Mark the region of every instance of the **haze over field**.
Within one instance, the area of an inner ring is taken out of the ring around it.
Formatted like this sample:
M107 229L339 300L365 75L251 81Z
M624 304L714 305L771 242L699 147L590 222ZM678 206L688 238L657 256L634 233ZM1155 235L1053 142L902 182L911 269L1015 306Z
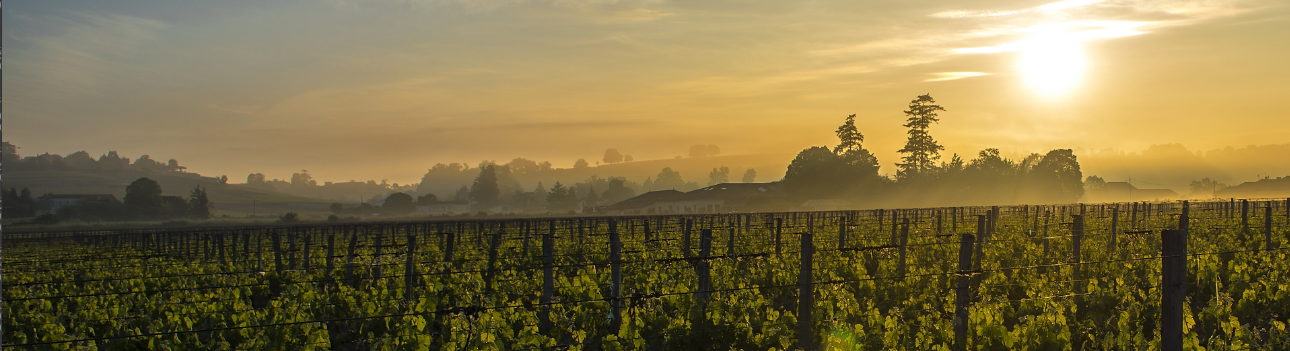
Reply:
M906 133L902 111L912 96L930 92L946 110L931 132L950 154L969 156L991 146L1015 157L1060 148L1138 152L1156 144L1182 143L1191 151L1286 143L1290 122L1282 105L1290 76L1290 9L1282 1L994 1L810 2L534 1L372 1L182 2L114 1L21 2L4 9L3 33L8 49L6 139L30 152L116 151L129 156L150 153L183 160L191 172L240 178L257 171L281 179L305 167L322 180L380 179L413 184L435 163L528 158L570 168L576 159L598 160L605 149L615 148L640 160L672 159L694 144L720 144L725 155L794 153L812 145L834 145L833 130L847 114L857 113L856 125L886 174L893 174ZM1238 182L1262 174L1227 169ZM1096 174L1092 158L1084 174Z

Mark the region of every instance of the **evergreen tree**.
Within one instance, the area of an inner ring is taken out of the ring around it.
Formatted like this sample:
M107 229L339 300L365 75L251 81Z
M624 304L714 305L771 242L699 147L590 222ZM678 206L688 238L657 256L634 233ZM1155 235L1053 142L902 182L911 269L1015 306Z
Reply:
M480 173L470 188L470 199L475 203L471 206L476 210L485 210L490 209L496 206L500 203L500 190L498 186L498 182L495 165L489 164L481 169Z
M207 219L211 216L210 209L211 205L205 189L199 185L194 188L190 194L189 203L189 210L192 217L200 219Z
M833 151L839 155L843 155L847 153L861 150L864 137L858 130L854 122L856 114L848 115L844 124L838 127L835 132L840 141L839 145Z
M902 126L910 128L907 142L904 148L897 151L907 155L902 158L903 163L899 163L897 176L901 180L918 179L923 177L935 168L934 161L939 160L939 151L945 148L936 143L928 132L930 125L939 121L937 111L946 111L943 107L936 105L934 99L928 94L919 96L910 103L909 110L903 112L908 116L907 123Z
M709 186L729 182L729 177L730 169L727 167L723 166L718 168L713 168L709 175L710 179L708 183Z
M583 206L593 208L599 205L600 201L600 198L598 194L595 190L593 185L589 187L588 195L584 198L583 202Z

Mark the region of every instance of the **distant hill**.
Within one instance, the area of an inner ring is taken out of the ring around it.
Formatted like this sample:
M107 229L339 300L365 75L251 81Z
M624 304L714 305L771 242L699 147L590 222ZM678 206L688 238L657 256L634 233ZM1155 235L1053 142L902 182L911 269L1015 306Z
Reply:
M562 168L530 173L514 174L524 191L531 191L539 181L548 189L557 181L567 185L584 181L594 176L599 178L622 177L638 185L643 183L646 178L655 178L663 168L669 167L678 172L686 182L693 182L706 187L711 169L725 166L730 169L729 182L741 182L743 174L749 169L754 169L757 174L755 181L760 182L776 181L782 179L795 154L757 154L755 155L740 155L693 157L626 162L578 168ZM451 198L462 185L469 186L479 172L478 168L471 168L460 173L437 177L432 180L432 184L421 183L418 188L422 192L434 193L441 198Z
M211 202L217 204L250 204L254 202L271 203L322 203L326 200L297 196L235 184L220 184L214 178L206 177L191 173L173 172L148 172L124 170L112 172L46 171L15 171L5 170L2 184L4 188L30 189L34 197L46 194L113 194L119 199L124 199L126 185L141 177L147 177L156 181L162 186L163 194L187 197L190 191L199 184L206 189Z

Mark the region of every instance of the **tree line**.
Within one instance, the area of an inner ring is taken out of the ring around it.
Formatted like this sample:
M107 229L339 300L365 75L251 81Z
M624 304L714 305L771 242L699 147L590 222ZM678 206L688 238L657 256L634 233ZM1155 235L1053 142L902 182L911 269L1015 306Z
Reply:
M956 154L943 161L940 152L945 149L930 134L931 125L939 123L939 112L946 111L928 93L911 101L906 112L907 142L898 152L902 155L894 178L880 175L878 159L863 146L864 136L855 125L856 114L849 115L835 132L840 142L831 149L827 146L814 146L801 151L790 164L782 182L793 200L835 198L849 199L856 206L908 206L970 204L1043 203L1068 203L1078 201L1084 194L1081 169L1077 159L1071 149L1056 149L1043 154L1034 153L1020 160L1012 160L1001 156L997 148L982 149L972 160L965 160Z
M56 154L46 153L23 157L17 152L20 148L6 141L2 143L3 147L2 160L6 170L15 171L34 171L57 170L89 172L112 172L124 170L131 170L149 172L183 172L187 167L181 166L177 160L172 158L164 162L152 159L149 155L142 155L132 161L127 157L122 157L115 151L110 151L96 158L85 151L77 151L64 156Z

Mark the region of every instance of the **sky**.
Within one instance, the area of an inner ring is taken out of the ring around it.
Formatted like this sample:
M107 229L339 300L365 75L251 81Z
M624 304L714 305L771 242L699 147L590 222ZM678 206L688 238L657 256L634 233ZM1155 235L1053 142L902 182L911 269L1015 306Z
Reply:
M813 145L837 145L834 131L850 113L887 174L893 172L906 136L903 110L917 95L930 94L946 109L929 133L952 153L971 155L990 146L1015 155L1064 148L1140 150L1154 144L1179 143L1196 150L1290 142L1290 114L1284 106L1290 85L1290 3L1275 0L855 1L480 0L264 1L23 1L3 9L3 42L6 52L4 139L21 147L20 154L118 151L128 157L177 158L193 172L240 179L256 171L278 179L307 168L320 181L384 179L400 183L416 182L433 163L528 158L570 168L576 159L599 160L612 147L639 160L684 156L692 144L718 144L724 154L791 154Z

